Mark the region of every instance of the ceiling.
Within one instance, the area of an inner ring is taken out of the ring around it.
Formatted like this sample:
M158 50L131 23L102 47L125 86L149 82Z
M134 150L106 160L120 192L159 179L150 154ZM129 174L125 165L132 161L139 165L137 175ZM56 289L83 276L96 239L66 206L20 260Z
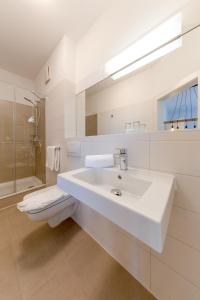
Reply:
M27 0L0 0L0 68L16 73L27 78L34 79L36 75L59 41L65 33L72 39L76 41L85 33L96 19L100 16L113 0Z

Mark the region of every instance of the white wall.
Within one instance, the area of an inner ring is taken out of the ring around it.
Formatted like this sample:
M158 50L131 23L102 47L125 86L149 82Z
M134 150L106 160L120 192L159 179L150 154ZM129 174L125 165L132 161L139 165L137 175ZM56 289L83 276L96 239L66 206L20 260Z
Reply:
M75 68L75 44L66 36L64 36L55 49L39 73L35 80L35 90L46 97L46 145L61 145L61 172L65 169L66 162L65 143L65 138L76 135L76 131L75 90L74 76ZM51 172L47 168L47 184L55 183L57 174L56 172ZM51 80L46 86L45 82L45 74L47 66L50 66Z
M80 40L77 45L76 74L77 92L81 91L97 82L101 79L105 78L104 65L109 59L116 55L130 44L174 13L182 7L189 0L176 0L178 1L171 0L167 1L153 0L148 1L142 0L137 2L129 0L119 0L99 18L85 35Z
M85 136L85 125L86 103L85 99L86 101L85 91L83 91L83 92L76 96L76 136L78 137Z
M65 35L59 43L53 52L48 59L44 66L42 67L35 80L35 87L37 91L45 95L52 89L61 81L65 79L73 84L75 80L75 44ZM45 81L45 74L47 66L51 67L50 68L51 76L51 80L46 86Z
M28 79L2 69L0 69L0 100L16 101L23 104L27 105L31 105L26 100L25 102L24 97L28 97L29 99L33 99L33 95L31 92L34 88L34 82Z
M200 205L199 196L200 174L200 165L197 163L200 150L200 130L192 131L188 130L187 132L164 132L134 135L135 134L90 137L75 139L81 142L81 158L68 157L67 166L67 170L82 167L85 155L92 154L96 154L113 153L117 147L128 147L129 166L140 168L144 168L166 172L175 173L177 182L177 189L166 242L163 254L158 254L132 236L109 221L101 215L97 213L85 205L81 204L75 214L74 218L80 225L84 229L112 256L142 284L155 295L158 300L200 300L200 237L199 233L200 223Z
M31 80L20 76L14 73L9 72L3 69L0 69L0 81L2 81L2 82L16 86L17 86L24 89L31 90L34 88L34 82Z

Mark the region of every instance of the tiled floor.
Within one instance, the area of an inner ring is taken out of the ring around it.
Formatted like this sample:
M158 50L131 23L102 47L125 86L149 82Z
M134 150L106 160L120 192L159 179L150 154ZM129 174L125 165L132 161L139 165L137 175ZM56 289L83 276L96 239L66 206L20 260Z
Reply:
M150 294L128 273L114 260L86 233L75 223L70 219L64 222L58 227L54 229L49 228L46 223L32 223L25 215L18 212L14 206L10 208L0 212L0 299L5 300L96 300L151 300L156 299Z

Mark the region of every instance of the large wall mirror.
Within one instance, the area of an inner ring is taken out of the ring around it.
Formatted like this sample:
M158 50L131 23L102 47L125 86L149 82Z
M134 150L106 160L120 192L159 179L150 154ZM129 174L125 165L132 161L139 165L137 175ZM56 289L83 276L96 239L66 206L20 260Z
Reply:
M109 61L106 66L109 71L109 76L104 80L98 83L77 95L77 130L79 136L88 136L135 132L149 132L159 130L188 130L195 129L200 127L200 100L199 91L200 69L200 16L198 13L200 10L200 3L197 1L191 1L183 10L170 18L137 41L124 51Z

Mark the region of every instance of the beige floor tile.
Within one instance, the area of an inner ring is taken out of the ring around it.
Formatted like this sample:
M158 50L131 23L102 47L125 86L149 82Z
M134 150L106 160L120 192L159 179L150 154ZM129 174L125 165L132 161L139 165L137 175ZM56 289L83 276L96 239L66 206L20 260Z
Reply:
M59 272L55 273L53 277L40 289L29 299L31 300L65 300L86 300L88 299L86 294L79 280L74 273L74 272L68 264L63 264L65 265L60 265L60 268Z
M126 271L113 259L85 232L70 218L56 228L52 229L45 223L35 223L30 221L27 216L17 211L15 207L3 211L2 218L0 213L0 224L7 224L8 228L8 240L6 235L3 245L11 245L4 248L0 249L0 295L6 295L2 300L68 300L130 300L154 300L153 296L146 290ZM6 273L10 279L5 280L3 276ZM9 284L12 284L12 288L8 292ZM14 297L11 296L15 293Z
M79 278L84 290L87 295L87 299L96 300L110 299L121 300L127 300L131 299L138 300L152 300L155 298L149 293L126 271L113 259L92 239L88 235L85 239L85 246L84 244L67 259L72 268Z
M6 213L2 212L0 212L0 249L3 248L4 248L9 245L10 239L9 223L7 217Z
M24 297L27 298L31 296L43 285L51 278L52 274L53 267L59 268L59 266L62 262L59 246L58 248L55 241L55 236L50 229L47 224L42 224L41 226L32 231L21 239L15 239L12 243L13 252L15 257L21 289Z
M25 299L30 297L49 279L51 275L48 271L48 262L47 258L48 256L43 253L47 254L49 250L48 247L53 247L54 245L50 243L46 244L40 243L38 239L30 241L25 240L12 242L12 246L16 264L17 268L18 276L21 288L22 293ZM39 242L39 244L36 243Z
M15 205L7 209L7 219L9 223L9 227L11 239L12 241L19 240L20 240L28 236L43 224L46 224L43 222L32 222L27 216L27 215L22 213L18 211Z
M78 241L82 239L82 235L83 231L71 220L69 219L58 227L52 230L47 224L42 224L37 228L22 238L15 239L12 243L13 250L16 262L21 289L24 297L29 298L51 278L56 274L60 272L60 268L65 261L67 253L73 252L75 247L79 247Z
M20 288L17 275L16 268L14 260L12 256L12 252L11 247L7 246L7 247L1 249L0 252L0 299L5 300L22 300L21 294L20 292Z

